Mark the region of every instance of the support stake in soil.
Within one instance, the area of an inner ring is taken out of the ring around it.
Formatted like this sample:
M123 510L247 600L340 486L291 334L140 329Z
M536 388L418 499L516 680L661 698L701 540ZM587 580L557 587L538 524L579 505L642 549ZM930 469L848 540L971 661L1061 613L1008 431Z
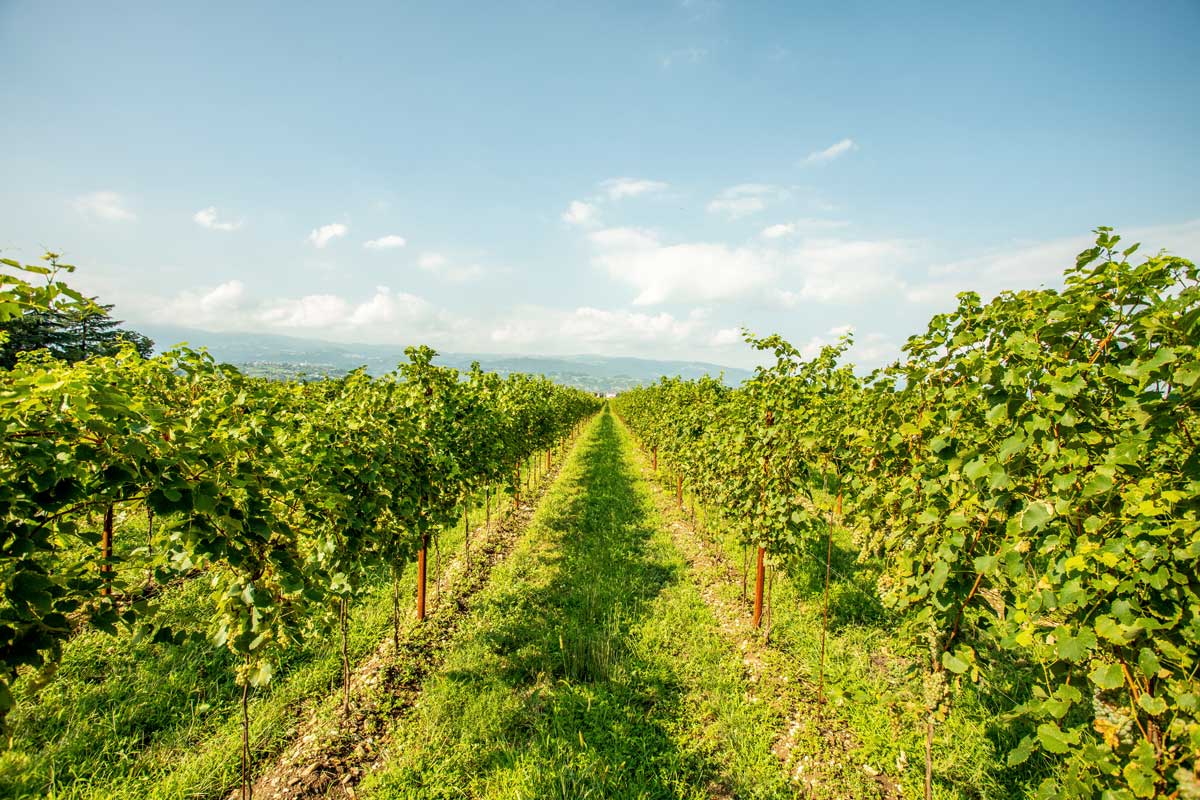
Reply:
M114 507L108 504L104 515L101 542L101 572L104 583L101 594L106 597L110 596L112 592L112 550Z
M764 548L760 546L757 550L756 575L753 620L753 627L757 629L761 627L763 605L764 587L765 567L764 560L765 552Z
M426 557L428 542L428 533L423 533L421 539L421 546L418 553L417 598L417 617L418 621L424 620L426 615Z

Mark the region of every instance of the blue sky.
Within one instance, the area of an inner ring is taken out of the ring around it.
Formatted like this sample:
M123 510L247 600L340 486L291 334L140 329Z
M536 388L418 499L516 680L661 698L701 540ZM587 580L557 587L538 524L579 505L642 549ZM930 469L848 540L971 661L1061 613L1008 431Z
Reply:
M1198 3L814 4L756 2L255 4L0 2L0 175L0 251L30 260L48 246L82 267L76 281L133 322L166 322L210 329L264 331L345 341L426 342L445 350L689 357L745 366L755 357L735 336L739 326L782 334L810 350L853 327L861 364L887 359L960 291L1051 286L1096 225L1112 225L1149 246L1200 259L1200 52Z

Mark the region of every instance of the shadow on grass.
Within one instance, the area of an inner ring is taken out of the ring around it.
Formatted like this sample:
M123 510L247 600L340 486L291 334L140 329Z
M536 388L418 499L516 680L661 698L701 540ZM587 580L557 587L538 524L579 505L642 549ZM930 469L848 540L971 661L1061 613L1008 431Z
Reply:
M457 659L429 699L435 709L424 718L435 739L424 756L392 776L386 796L477 796L466 784L489 787L489 796L674 798L710 796L719 771L701 756L681 750L670 734L670 723L685 716L684 691L668 659L640 653L635 641L638 626L651 612L649 602L683 576L681 566L649 543L656 530L648 505L636 491L637 475L625 460L613 417L606 411L579 449L579 468L550 499L539 528L552 545L537 551L536 562L519 567L517 580L493 593L465 658Z

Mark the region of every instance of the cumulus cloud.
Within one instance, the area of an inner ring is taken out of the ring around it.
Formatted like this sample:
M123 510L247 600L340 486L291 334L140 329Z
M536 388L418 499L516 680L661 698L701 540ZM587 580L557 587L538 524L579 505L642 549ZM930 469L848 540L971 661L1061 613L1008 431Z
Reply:
M400 235L390 234L378 238L367 241L363 245L365 249L374 250L383 250L404 247L407 243L406 239Z
M595 232L589 237L598 250L593 261L615 279L633 286L638 292L633 301L635 305L650 305L668 302L705 302L744 295L767 284L775 275L775 270L759 253L751 249L716 243L663 244L654 235L640 229L612 228Z
M891 293L902 296L906 287L901 268L914 262L917 256L916 247L910 242L899 240L806 239L798 246L786 252L785 257L792 280L799 283L799 289L780 291L779 297L785 307L795 307L804 301L824 303L846 303Z
M639 195L661 191L670 187L666 182L646 179L626 177L619 177L606 180L601 183L601 188L611 200L619 200L626 197L634 197Z
M658 240L655 234L647 230L628 227L612 227L593 232L587 236L591 242L604 248L619 249L652 248L658 246Z
M845 138L822 150L811 152L801 163L805 165L816 165L828 163L858 149L857 143L852 138Z
M1062 286L1062 273L1074 264L1076 255L1094 245L1095 234L1086 233L1042 242L1018 244L978 255L931 264L924 279L906 287L906 298L915 303L946 305L953 304L957 293L969 290L979 292L987 300L1004 290ZM1116 230L1122 237L1122 247L1139 241L1142 246L1134 260L1162 249L1194 260L1200 257L1200 219L1178 223Z
M797 244L783 248L715 242L665 243L653 232L638 228L616 227L592 231L587 237L594 247L593 263L614 279L635 288L634 305L653 305L671 302L704 303L742 299L791 310L805 302L844 303L896 291L903 297L907 287L900 269L913 263L917 253L915 245L903 240L856 240L806 237Z
M470 328L466 321L436 307L421 297L379 286L364 300L340 294L316 293L294 297L250 297L241 280L230 280L211 288L180 292L172 298L148 298L149 320L209 330L279 332L301 335L367 341L421 341L441 338Z
M772 203L787 196L786 190L767 184L745 183L729 187L724 190L706 206L710 213L722 214L733 220L763 211Z
M78 196L74 201L74 205L77 211L83 215L94 220L111 222L136 221L137 215L127 208L123 197L118 193L111 191L98 191Z
M582 201L576 200L570 203L567 209L561 216L562 220L572 225L585 226L593 225L597 222L598 210L594 204Z
M737 328L724 328L718 330L711 335L707 343L714 347L728 347L732 345L738 344L743 341L741 329Z
M341 223L332 223L313 230L307 239L318 249L324 248L333 239L345 236L348 232L348 226Z
M796 234L841 228L849 225L848 221L805 218L793 222L774 224L765 228L760 232L760 236L765 239L777 239L791 236Z
M341 297L329 294L313 294L294 299L282 299L271 302L257 314L257 318L268 325L286 328L300 328L311 329L331 327L344 322L348 315L348 303Z
M580 306L570 311L532 306L514 309L510 316L496 325L489 334L491 342L502 347L535 348L542 352L570 353L592 352L598 349L609 352L633 349L643 350L647 347L673 349L702 343L709 337L703 333L705 313L697 309L682 319L666 312L648 313L618 309L614 310Z
M243 223L240 220L236 222L219 220L217 209L213 206L211 206L196 212L193 216L193 220L199 225L207 229L221 231L234 231L241 227Z

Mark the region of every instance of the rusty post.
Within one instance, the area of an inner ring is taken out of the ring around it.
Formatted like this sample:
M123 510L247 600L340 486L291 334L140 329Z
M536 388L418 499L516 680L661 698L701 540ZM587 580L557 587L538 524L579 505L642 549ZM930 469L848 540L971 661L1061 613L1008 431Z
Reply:
M653 467L653 471L657 472L658 462L658 448L656 444L652 449Z
M421 539L421 546L418 553L417 596L417 617L418 621L424 620L426 615L426 555L428 544L428 533L423 533Z
M765 571L764 560L765 549L760 546L757 550L756 575L753 618L753 627L757 629L761 627L763 604L763 595Z
M764 548L760 545L757 549L757 561L753 620L753 627L757 629L761 627L764 581ZM773 425L773 411L767 410L765 417L765 424L768 428ZM769 474L769 456L765 456L764 461L764 473ZM765 505L765 488L764 495L761 499Z
M110 504L105 511L101 542L101 573L104 583L102 590L102 596L110 596L112 592L112 568L111 564L114 515L114 507Z
M834 521L841 515L842 505L842 495L840 491L836 497L834 512L830 516L827 533L827 558L824 591L823 608L823 622L820 646L820 668L818 692L818 719L821 713L821 707L824 703L824 677L826 634L828 626L829 595L831 573L832 539Z

